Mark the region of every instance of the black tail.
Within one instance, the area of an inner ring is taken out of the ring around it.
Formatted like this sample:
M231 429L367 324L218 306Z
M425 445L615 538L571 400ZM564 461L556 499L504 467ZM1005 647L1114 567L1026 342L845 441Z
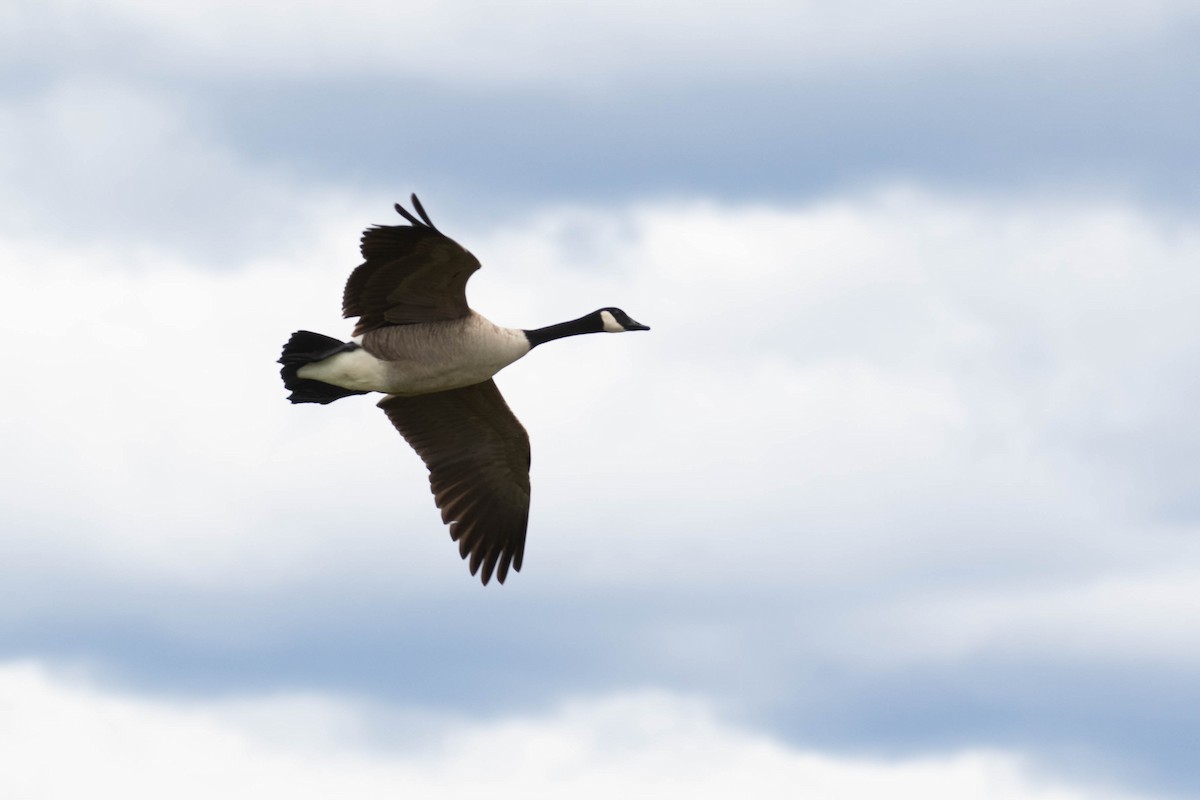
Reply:
M340 352L354 350L359 346L353 342L345 343L333 338L307 331L296 331L285 344L278 363L282 364L281 374L285 387L292 392L288 399L293 403L315 403L326 404L343 397L368 393L364 391L350 390L312 379L304 379L297 376L298 370L306 364L323 360Z

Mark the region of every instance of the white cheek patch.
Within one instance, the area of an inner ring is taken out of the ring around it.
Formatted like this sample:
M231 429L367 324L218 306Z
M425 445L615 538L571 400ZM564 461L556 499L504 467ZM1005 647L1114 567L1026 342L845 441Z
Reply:
M603 326L603 332L625 332L626 330L615 318L609 311L605 310L601 311Z

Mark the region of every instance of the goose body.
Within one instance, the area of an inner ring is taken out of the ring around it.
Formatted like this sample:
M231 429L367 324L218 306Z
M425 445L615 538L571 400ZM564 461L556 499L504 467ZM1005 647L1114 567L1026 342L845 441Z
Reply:
M313 379L355 391L373 391L404 396L441 392L483 382L529 352L531 345L523 330L500 327L472 311L465 317L456 320L389 326L369 331L360 337L360 347L341 352L329 358L302 366L296 373L300 379Z
M304 330L294 333L283 349L281 375L293 403L328 403L343 397L375 391L387 395L378 405L426 464L435 501L473 575L479 573L485 586L494 573L502 584L510 568L521 569L530 502L528 436L491 379L498 372L545 342L579 334L649 330L619 309L608 307L563 323L530 330L500 327L469 308L464 294L468 278L481 266L474 256L435 228L414 194L416 217L398 204L394 207L410 225L368 227L360 241L364 262L350 274L343 297L343 316L359 318L350 343Z

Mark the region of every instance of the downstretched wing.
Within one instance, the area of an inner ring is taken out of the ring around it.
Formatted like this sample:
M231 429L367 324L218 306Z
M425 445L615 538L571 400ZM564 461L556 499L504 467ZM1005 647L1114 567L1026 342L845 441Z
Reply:
M482 581L486 586L494 571L499 582L503 583L510 567L521 570L530 503L530 448L527 433L508 407L493 380L467 387L412 397L390 396L378 403L393 424L429 468L432 491L444 522L450 525L451 538L458 542L460 555L468 561L472 576L482 568Z
M481 265L473 255L433 226L414 194L413 204L421 218L415 217L397 203L395 209L412 224L401 226L375 226L364 231L360 247L365 262L354 270L347 282L343 298L343 317L359 317L354 336L383 326L456 319L470 314L465 293L466 282Z

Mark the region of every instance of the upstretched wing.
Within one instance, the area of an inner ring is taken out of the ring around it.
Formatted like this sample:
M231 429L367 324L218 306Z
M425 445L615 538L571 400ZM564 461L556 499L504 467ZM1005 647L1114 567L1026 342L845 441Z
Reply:
M459 543L459 554L465 559L470 556L469 566L472 576L482 568L482 581L486 586L494 571L499 582L503 583L510 567L521 570L530 503L530 447L526 431L508 407L493 380L467 387L412 397L390 396L377 404L429 468L431 488L444 523L450 524L451 538Z
M354 336L383 326L456 319L470 314L465 293L466 282L481 265L473 255L434 227L414 194L412 200L420 218L415 217L397 203L395 209L412 224L401 226L375 226L364 231L360 247L365 262L354 270L347 282L343 298L343 317L359 317Z

